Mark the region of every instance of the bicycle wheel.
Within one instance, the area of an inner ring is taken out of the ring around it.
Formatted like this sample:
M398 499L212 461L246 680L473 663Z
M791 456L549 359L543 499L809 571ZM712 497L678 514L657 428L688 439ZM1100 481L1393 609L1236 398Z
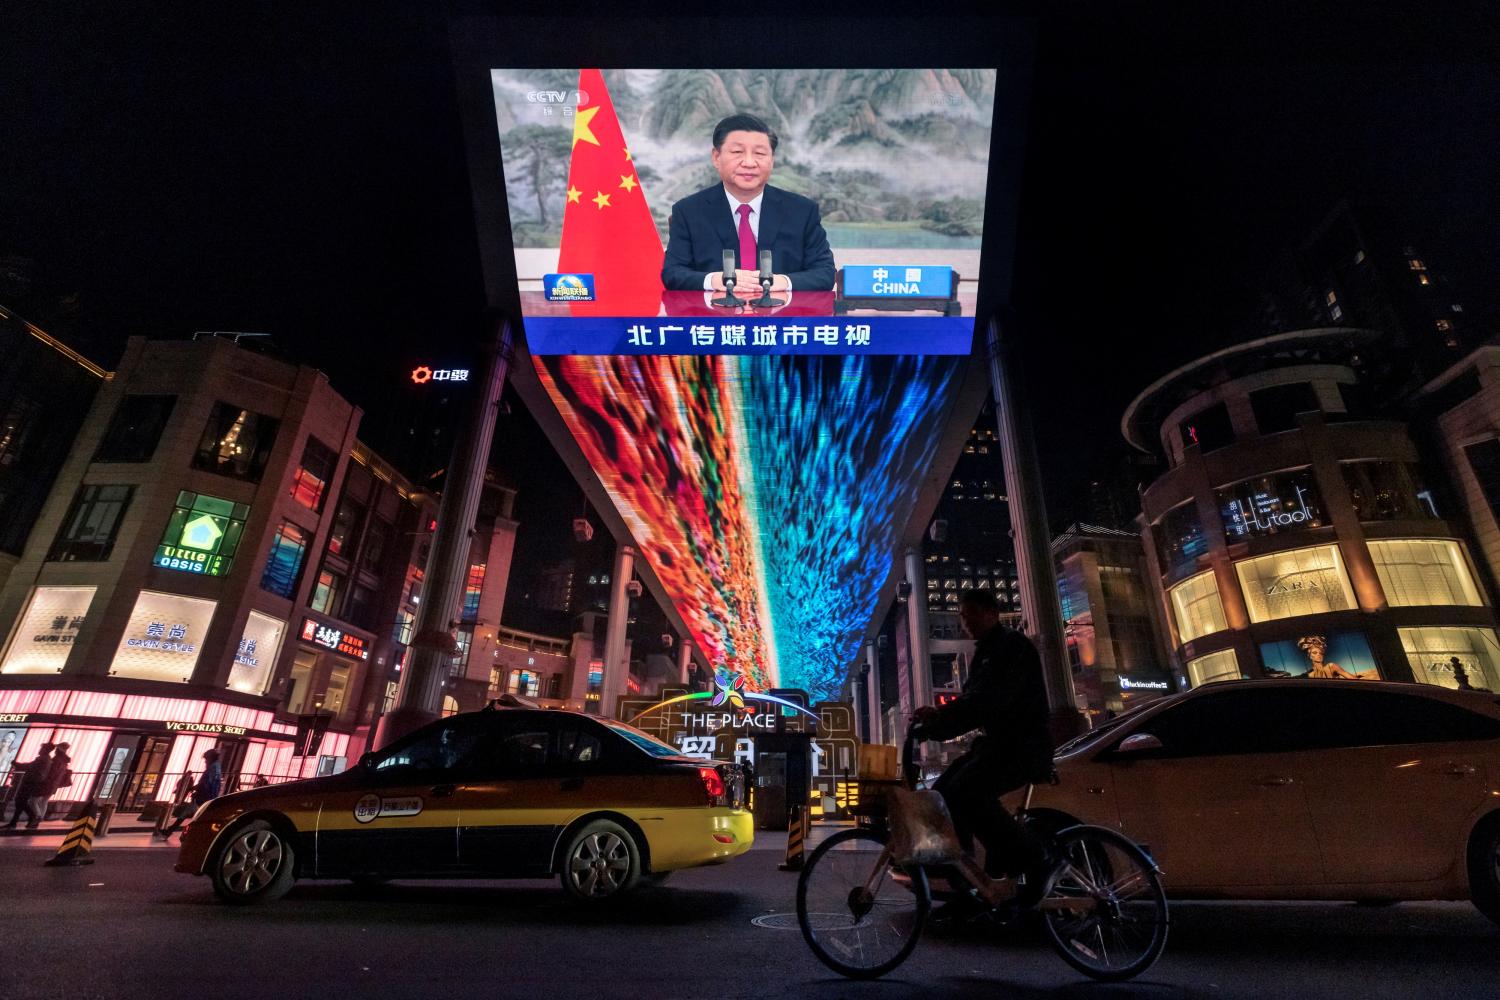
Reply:
M878 977L899 965L913 951L930 908L930 890L925 872L919 867L903 868L894 864L886 850L887 835L882 831L858 828L837 833L813 850L799 878L796 901L798 920L805 940L819 960L843 976L862 979Z
M1052 841L1059 863L1051 886L1039 905L1047 935L1060 956L1074 968L1095 979L1113 981L1129 979L1148 969L1162 955L1168 932L1168 905L1159 874L1150 858L1131 840L1112 830L1090 826L1076 826L1059 833Z

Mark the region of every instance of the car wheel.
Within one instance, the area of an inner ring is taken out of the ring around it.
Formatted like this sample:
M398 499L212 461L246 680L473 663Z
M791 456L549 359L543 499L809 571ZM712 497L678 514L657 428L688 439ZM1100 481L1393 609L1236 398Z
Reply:
M576 900L595 903L612 898L634 887L641 875L640 852L632 836L618 824L607 820L598 820L584 826L571 839L564 853L560 877L565 891Z
M1500 923L1500 813L1488 817L1478 825L1470 841L1468 855L1468 870L1471 898L1475 906L1494 922Z
M295 853L291 842L265 820L255 820L229 831L210 859L209 870L215 892L225 902L241 905L267 903L280 898L289 890L295 878Z

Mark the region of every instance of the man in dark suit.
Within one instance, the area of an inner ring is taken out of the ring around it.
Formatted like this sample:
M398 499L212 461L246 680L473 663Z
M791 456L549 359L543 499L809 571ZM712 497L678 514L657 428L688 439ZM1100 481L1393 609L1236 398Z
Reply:
M758 251L770 249L776 278L772 290L829 291L834 285L834 261L815 201L768 185L778 139L767 124L755 116L740 114L723 119L714 129L711 159L723 182L674 203L661 278L666 289L723 291L723 250L737 250L735 294L740 297L760 296Z

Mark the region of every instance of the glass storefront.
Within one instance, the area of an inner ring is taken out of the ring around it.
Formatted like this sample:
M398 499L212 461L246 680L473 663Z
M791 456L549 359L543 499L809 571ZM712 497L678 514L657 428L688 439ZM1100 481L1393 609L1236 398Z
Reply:
M1368 547L1388 603L1392 607L1445 605L1464 606L1481 606L1483 602L1461 547L1457 541L1446 539L1384 539L1369 541Z
M1179 641L1184 642L1227 628L1227 622L1215 579L1212 571L1206 571L1187 579L1170 589L1169 594L1179 633Z
M1190 686L1195 687L1205 684L1230 680L1239 680L1241 676L1234 649L1225 649L1188 661L1186 667Z
M1397 629L1413 674L1417 681L1457 689L1500 691L1500 645L1493 630L1467 627L1418 627Z
M1250 619L1256 623L1304 615L1354 609L1356 603L1337 545L1330 544L1289 550L1240 561L1234 565L1243 590Z

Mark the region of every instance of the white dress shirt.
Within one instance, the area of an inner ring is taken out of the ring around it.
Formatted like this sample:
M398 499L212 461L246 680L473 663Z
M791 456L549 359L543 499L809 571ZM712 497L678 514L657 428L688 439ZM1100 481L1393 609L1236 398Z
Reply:
M751 208L749 219L749 225L758 245L761 214L761 206L764 196L764 190L748 202L743 202L734 197L725 186L724 190L734 230L737 235L739 228L739 207L743 204L748 204ZM712 289L715 275L723 272L709 272L705 277L703 286L707 291ZM753 261L747 270L758 270L758 264ZM790 279L786 290L790 291ZM738 254L738 246L735 253Z

